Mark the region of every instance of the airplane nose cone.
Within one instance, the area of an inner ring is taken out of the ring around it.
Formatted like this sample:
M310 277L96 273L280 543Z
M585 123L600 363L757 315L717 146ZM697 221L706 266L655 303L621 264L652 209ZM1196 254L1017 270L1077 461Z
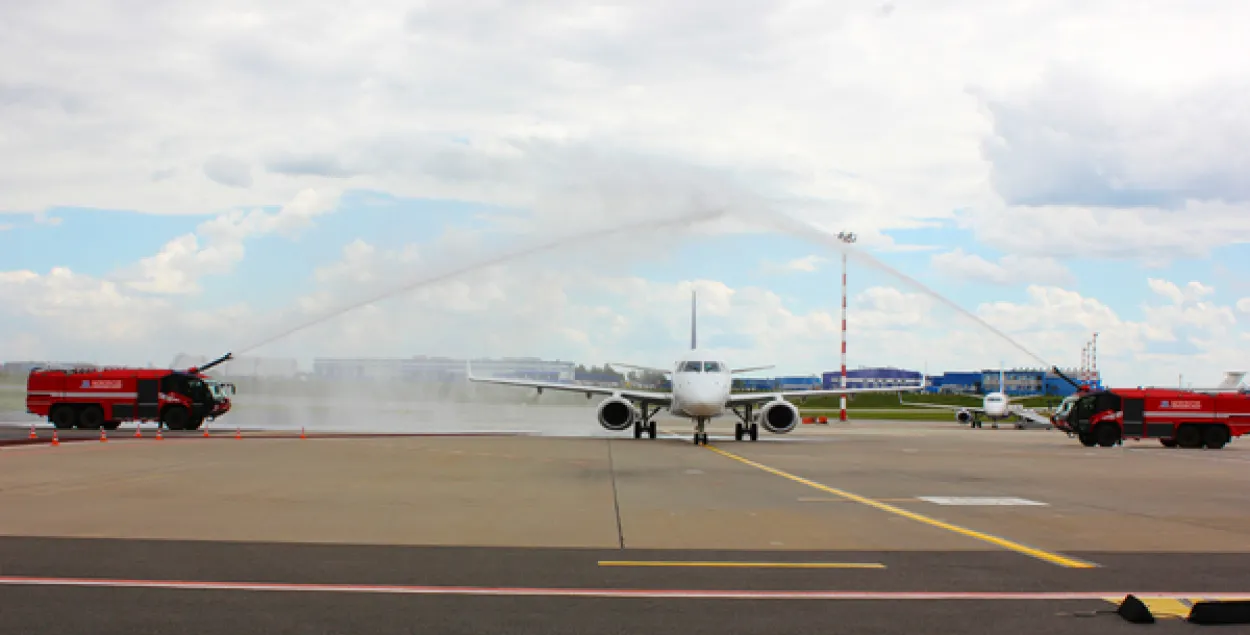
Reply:
M723 406L723 396L715 385L704 385L700 386L691 386L685 407L689 414L697 416L711 416L719 414Z

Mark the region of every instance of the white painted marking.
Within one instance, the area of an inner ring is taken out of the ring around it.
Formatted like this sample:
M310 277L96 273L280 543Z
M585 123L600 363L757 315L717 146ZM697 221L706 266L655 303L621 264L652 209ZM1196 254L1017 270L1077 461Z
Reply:
M940 505L963 506L1046 506L1049 504L1041 502L1015 497L956 497L934 496L919 496L918 499Z

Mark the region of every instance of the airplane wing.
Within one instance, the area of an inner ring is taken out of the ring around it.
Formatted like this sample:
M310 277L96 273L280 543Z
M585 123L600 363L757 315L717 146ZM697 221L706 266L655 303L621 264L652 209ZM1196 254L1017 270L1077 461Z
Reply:
M925 404L910 402L900 402L904 405L914 407L942 409L954 411L958 411L965 410L973 412L984 412L983 407L977 406L965 406L945 404Z
M610 363L607 365L614 368L617 367L663 374L671 374L674 369L665 369L643 366L621 363Z
M788 397L805 398L848 394L898 392L921 390L925 384L918 385L877 388L857 388L818 390L800 390L778 391L763 393L746 393L730 394L728 405L758 403Z
M1022 409L1015 412L1016 415L1033 423L1050 426L1054 423L1048 418L1030 409Z
M966 410L969 411L983 413L985 408L978 406L967 406L948 404L937 404L927 403L907 402L903 401L901 393L899 397L900 404L915 407L923 407L949 410L954 411Z
M472 382L523 387L536 389L540 393L546 389L571 392L584 393L589 398L592 394L609 395L618 395L626 399L666 405L671 402L671 393L648 391L554 382L507 378L483 378L473 376L471 370L466 363L466 372L468 380Z
M763 366L758 366L742 368L734 369L730 370L731 374L743 373L756 371L770 369L776 367L773 365L765 365Z

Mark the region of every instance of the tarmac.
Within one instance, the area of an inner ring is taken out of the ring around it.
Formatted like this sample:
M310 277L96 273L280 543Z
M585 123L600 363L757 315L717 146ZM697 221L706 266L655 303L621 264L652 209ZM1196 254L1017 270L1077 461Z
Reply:
M803 426L792 434L736 443L723 424L713 428L709 447L694 446L681 422L662 419L657 440L599 431L588 408L582 436L567 436L567 411L553 427L543 415L465 436L462 426L419 426L419 433L385 435L324 430L216 429L135 436L133 426L110 432L67 431L53 447L45 423L30 442L28 425L0 428L0 494L0 632L189 633L764 633L803 632L910 633L1117 633L1143 629L1112 614L1129 592L1144 598L1161 620L1151 628L1164 633L1201 629L1180 619L1198 598L1250 598L1250 508L1245 503L1250 446L1239 440L1218 451L1182 450L1131 441L1117 448L1086 448L1057 430L971 429L955 424L880 421Z

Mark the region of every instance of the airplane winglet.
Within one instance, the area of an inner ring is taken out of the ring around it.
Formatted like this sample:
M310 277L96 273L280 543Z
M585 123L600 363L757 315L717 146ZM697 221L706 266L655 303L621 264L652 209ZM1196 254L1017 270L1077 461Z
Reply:
M471 368L471 361L467 359L465 360L466 366L466 379L473 382L474 378Z

